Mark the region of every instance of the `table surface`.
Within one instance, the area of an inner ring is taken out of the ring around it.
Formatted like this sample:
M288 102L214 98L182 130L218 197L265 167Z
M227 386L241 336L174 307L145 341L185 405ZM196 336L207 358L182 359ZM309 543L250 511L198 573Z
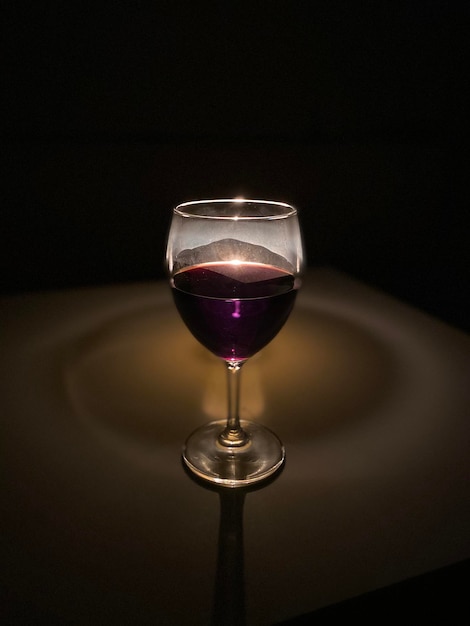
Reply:
M258 420L273 429L285 443L288 458L284 469L272 482L250 491L208 488L192 480L182 468L180 453L184 438L197 426L225 413L225 377L223 364L195 342L176 314L167 285L160 282L69 290L4 297L0 301L2 348L0 354L2 579L12 610L49 618L49 623L189 624L230 623L272 624L470 557L469 412L470 337L335 270L319 269L309 271L292 317L275 340L243 368L241 417Z

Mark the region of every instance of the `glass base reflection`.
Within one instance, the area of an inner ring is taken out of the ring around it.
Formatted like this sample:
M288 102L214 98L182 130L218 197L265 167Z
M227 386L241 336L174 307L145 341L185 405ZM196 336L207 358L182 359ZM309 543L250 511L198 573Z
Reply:
M285 461L285 448L277 436L269 429L257 423L241 419L241 426L248 437L248 442L242 446L230 446L219 444L218 437L226 426L226 420L219 420L203 425L192 433L187 440L183 449L183 459L187 467L198 477L209 482L229 487L237 487L249 485L266 479L279 470Z

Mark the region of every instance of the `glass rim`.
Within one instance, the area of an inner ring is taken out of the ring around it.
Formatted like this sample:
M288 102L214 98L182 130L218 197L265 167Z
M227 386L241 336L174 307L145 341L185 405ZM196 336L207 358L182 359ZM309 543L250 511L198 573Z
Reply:
M297 215L297 209L291 205L287 203L279 201L241 198L234 198L212 199L188 201L177 205L173 210L174 213L182 217L189 218L196 218L214 220L230 220L235 221L242 220L247 221L285 219ZM244 205L262 205L275 208L279 211L276 213L273 208L271 213L264 215L239 215L235 213L232 215L215 215L188 211L189 207L213 206L217 204Z

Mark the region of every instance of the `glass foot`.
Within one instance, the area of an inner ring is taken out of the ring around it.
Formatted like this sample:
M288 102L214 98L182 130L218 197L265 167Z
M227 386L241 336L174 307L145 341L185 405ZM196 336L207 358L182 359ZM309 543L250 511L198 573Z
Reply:
M230 487L246 486L265 479L272 475L283 465L285 458L285 451L284 447L276 435L264 426L253 422L241 420L241 426L248 436L248 443L240 447L222 445L218 440L219 435L224 429L226 425L226 420L220 420L203 425L191 434L187 440L183 449L183 459L188 468L201 479L214 483Z

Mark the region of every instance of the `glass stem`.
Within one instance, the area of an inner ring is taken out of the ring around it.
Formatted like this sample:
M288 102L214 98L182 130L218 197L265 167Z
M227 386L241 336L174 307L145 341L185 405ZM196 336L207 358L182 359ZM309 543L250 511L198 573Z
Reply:
M240 425L239 410L240 385L241 369L244 361L226 362L227 372L228 402L228 414L226 427L219 436L219 443L225 446L232 447L238 447L246 445L250 439L247 434Z

